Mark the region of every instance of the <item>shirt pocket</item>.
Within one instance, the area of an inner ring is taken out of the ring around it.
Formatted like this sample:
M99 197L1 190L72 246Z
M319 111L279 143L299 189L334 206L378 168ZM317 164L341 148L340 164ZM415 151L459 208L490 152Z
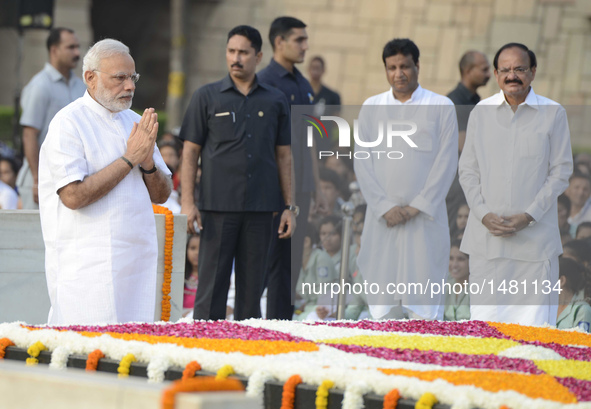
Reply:
M526 134L520 139L519 144L519 152L521 157L528 158L540 158L545 154L546 146L547 139L546 134L542 133Z
M214 142L218 143L229 142L238 138L235 131L235 125L232 113L227 114L229 115L221 116L215 116L211 118L208 122L209 132L208 137Z

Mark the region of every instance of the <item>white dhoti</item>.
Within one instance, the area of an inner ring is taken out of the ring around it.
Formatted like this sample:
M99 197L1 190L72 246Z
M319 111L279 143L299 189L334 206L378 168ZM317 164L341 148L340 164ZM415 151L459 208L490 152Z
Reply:
M525 261L502 258L488 259L471 254L469 263L470 267L470 312L472 320L515 323L523 325L555 325L557 317L558 298L559 294L557 282L559 277L558 262L558 257L542 261ZM476 292L476 284L481 291Z

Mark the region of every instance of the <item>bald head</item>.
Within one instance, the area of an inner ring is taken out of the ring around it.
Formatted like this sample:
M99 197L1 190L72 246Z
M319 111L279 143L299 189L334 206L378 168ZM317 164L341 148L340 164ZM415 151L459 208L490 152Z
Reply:
M462 82L467 88L474 91L479 87L486 85L491 76L490 71L490 65L486 56L486 55L481 52L473 50L470 50L463 55L460 60L459 66Z

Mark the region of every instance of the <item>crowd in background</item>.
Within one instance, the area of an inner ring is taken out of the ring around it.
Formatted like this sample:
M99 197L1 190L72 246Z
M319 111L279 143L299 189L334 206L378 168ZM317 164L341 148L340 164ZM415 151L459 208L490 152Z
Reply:
M328 210L320 214L313 203L307 220L298 220L298 229L305 229L304 253L296 293L294 320L319 320L336 319L336 300L324 295L305 294L301 291L303 283L316 284L337 282L340 276L342 247L349 246L347 280L351 283L363 281L363 272L359 270L356 260L361 244L361 237L367 207L355 183L356 179L352 160L346 156L331 156L319 161L320 187L328 204ZM561 328L577 327L584 318L591 316L591 188L591 155L582 152L574 157L575 170L569 180L569 186L558 199L558 221L564 252L560 260L560 280L562 291L560 295L557 326ZM447 199L451 246L449 258L448 280L451 284L469 282L468 256L459 250L470 211L456 177ZM172 174L173 192L164 205L175 213L180 213L180 198L183 193L180 184L180 174L183 143L178 139L178 131L164 133L159 139L158 146L164 160ZM1 149L0 154L0 209L22 209L17 182L17 177L22 163L19 157L8 149ZM485 84L490 76L488 63L482 53L466 54L460 62L462 81L449 97L461 95L462 85L474 95L477 88ZM339 94L322 84L322 76L326 69L324 60L317 55L309 60L308 77L316 95L316 115L321 116L328 105L338 113ZM192 310L199 281L198 263L200 233L189 235L187 242L184 300L183 305L186 315ZM470 318L469 297L467 293L455 294L447 293L445 300L444 320L462 320ZM367 303L362 295L347 298L346 319L361 319L369 317ZM350 199L356 206L353 214L351 242L343 243L343 214L341 206ZM466 117L458 110L461 154ZM338 151L337 135L332 135L326 149ZM229 301L228 318L232 316L233 306ZM194 191L197 202L199 191L197 187ZM199 185L199 171L194 184Z

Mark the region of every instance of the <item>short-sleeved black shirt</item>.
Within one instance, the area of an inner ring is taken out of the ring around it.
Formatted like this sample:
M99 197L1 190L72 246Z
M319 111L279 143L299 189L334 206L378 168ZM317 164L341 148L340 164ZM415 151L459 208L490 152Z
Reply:
M233 212L252 211L282 211L280 203L281 194L275 152L276 145L290 145L290 115L288 103L283 93L272 87L261 83L255 77L255 83L247 96L240 94L229 75L222 80L203 86L194 93L185 115L179 137L183 140L193 142L202 147L201 157L202 173L198 206L200 210Z
M290 105L311 105L314 101L314 95L312 87L306 78L294 67L293 73L288 71L272 58L267 67L257 73L259 81L277 88L284 93L287 98ZM292 152L294 163L296 186L296 192L310 192L314 190L314 178L312 164L312 158L309 149L306 145L306 132L292 132Z
M465 131L467 128L467 124L470 113L473 108L480 100L480 96L477 94L472 92L468 89L460 82L454 90L453 90L447 95L452 101L456 107L459 131Z
M341 105L340 95L336 92L326 86L322 85L321 89L315 97L314 103L323 103L326 105Z

